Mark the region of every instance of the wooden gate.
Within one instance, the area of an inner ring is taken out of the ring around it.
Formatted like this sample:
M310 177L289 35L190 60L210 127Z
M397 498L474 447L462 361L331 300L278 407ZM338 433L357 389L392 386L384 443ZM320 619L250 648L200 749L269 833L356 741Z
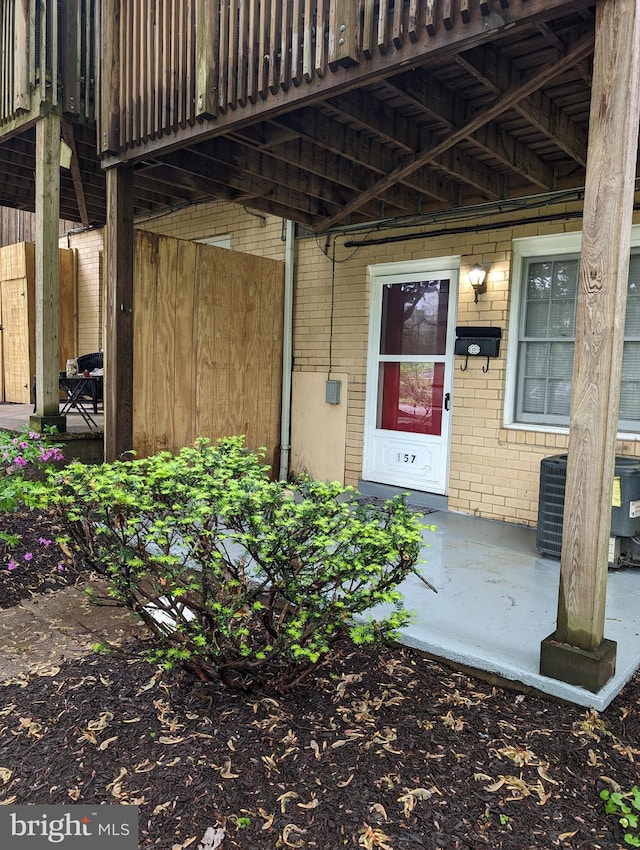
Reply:
M0 248L0 401L16 403L29 403L31 399L31 388L35 372L35 248L34 243L18 243ZM59 249L60 318L58 335L59 345L59 368L64 370L67 359L76 356L76 292L75 251L68 249Z
M213 440L230 435L245 435L248 447L266 446L268 463L273 464L279 450L282 350L284 266L281 262L140 231L136 235L134 315L134 400L133 421L134 447L139 456L147 456L162 450L176 451L203 435Z

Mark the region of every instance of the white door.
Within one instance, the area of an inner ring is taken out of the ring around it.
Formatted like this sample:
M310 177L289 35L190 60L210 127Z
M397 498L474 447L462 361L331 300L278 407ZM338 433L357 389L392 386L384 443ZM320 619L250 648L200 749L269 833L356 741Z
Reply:
M373 267L371 279L371 304L367 380L363 474L365 480L445 495L448 485L448 469L455 312L458 273L449 260L406 264L393 267Z

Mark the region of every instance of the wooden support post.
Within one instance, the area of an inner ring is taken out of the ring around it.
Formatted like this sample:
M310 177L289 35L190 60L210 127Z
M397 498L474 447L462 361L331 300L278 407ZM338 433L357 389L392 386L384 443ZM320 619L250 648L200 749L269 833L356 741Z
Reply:
M329 41L328 54L330 67L334 70L339 65L348 67L359 63L358 52L358 5L348 0L331 0L329 20Z
M107 195L107 224L105 234L106 277L107 285L107 314L105 372L105 461L112 461L120 458L133 448L133 282L134 260L133 195L134 174L132 165L112 167L106 171Z
M36 414L30 418L30 425L34 430L41 431L47 426L55 427L60 432L66 431L66 418L59 415L59 251L58 243L60 210L60 116L53 111L36 122L36 187L35 206L36 228L35 263L35 342L36 384Z
M607 567L626 302L632 213L640 110L640 13L636 0L598 0L596 34L577 312L573 382L557 627L555 633L542 642L540 673L598 691L615 672L616 644L604 638Z

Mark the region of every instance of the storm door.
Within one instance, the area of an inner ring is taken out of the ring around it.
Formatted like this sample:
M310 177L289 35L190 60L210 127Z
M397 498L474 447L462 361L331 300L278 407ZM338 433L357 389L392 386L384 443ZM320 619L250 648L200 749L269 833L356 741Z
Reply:
M456 270L430 268L421 273L372 275L372 293L365 426L363 476L366 480L440 494L447 493L451 396L454 310L457 275Z

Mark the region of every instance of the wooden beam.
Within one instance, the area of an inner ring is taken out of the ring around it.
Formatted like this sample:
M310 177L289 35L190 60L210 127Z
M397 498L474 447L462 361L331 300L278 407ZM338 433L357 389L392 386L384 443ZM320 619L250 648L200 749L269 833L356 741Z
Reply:
M90 223L89 217L87 211L82 175L79 162L73 127L72 123L67 119L62 119L62 135L65 142L71 150L72 154L70 169L74 187L81 222L84 227L88 227Z
M401 97L432 120L440 123L445 130L451 131L462 122L477 113L455 90L445 86L433 76L422 75L419 79L407 78L400 80L385 81L384 88L395 97ZM470 135L469 140L482 151L520 175L537 187L549 191L554 185L554 169L532 150L494 122L490 123ZM491 169L486 165L476 169L477 160L468 155L467 163L476 173L476 180ZM491 177L482 191L491 196ZM435 161L439 165L444 164L441 156ZM460 179L469 183L461 172ZM426 148L421 141L421 150Z
M98 118L98 127L99 131L98 148L101 153L118 150L119 142L119 124L120 52L119 46L120 18L120 0L102 0L100 7L100 27L101 37L99 47L100 63L101 93L100 112Z
M358 55L359 26L358 15L359 5L349 0L330 0L329 22L328 59L330 68L334 70L339 65L349 67L359 62Z
M61 18L61 29L64 34L61 43L62 105L64 112L76 114L80 112L81 98L81 13L80 4L71 4L67 3L62 5L60 12Z
M466 138L539 88L592 51L593 39L589 34L582 39L562 58L544 67L519 85L506 92L490 105L440 143L435 145L429 150L411 157L409 162L398 167L344 207L341 212L320 222L315 228L317 232L321 232L343 220L352 212L369 200L380 195L396 182L413 173L462 140Z
M636 0L598 0L595 51L578 296L572 394L557 629L542 647L541 672L596 691L614 674L616 645L604 640L605 602L612 498L630 248L630 242L640 110L640 11Z
M423 150L431 142L434 134L430 131L421 131L417 122L410 120L399 112L363 92L356 95L352 93L328 101L326 105L331 112L335 111L345 122L356 122L363 128L376 135L385 142L402 149L404 153ZM473 186L488 197L496 199L503 195L497 187L502 184L502 180L496 180L495 172L485 164L468 156L459 150L454 158L450 151L433 162L438 169L455 179ZM548 169L550 177L548 189L551 185L551 169Z
M36 148L37 154L35 211L36 221L35 271L35 353L37 389L36 398L36 414L31 420L32 427L41 432L47 424L56 427L61 431L66 430L65 418L59 416L59 269L58 248L60 205L60 116L54 111L36 123Z
M105 379L105 460L112 461L125 456L133 447L133 295L134 261L133 194L134 175L132 166L121 166L107 170L107 224L105 232L106 284L107 295Z
M542 91L538 91L513 106L517 113L540 131L582 166L586 166L586 140L583 130ZM489 44L484 48L456 57L456 62L495 94L499 95L525 79L524 75L513 62L509 61ZM577 62L575 67L580 67L583 62Z
M362 134L312 110L304 110L281 117L276 124L295 130L300 137L321 148L335 153L368 168L377 174L384 175L393 169L398 160L389 149L375 140L363 138ZM420 193L428 195L450 206L456 205L458 197L455 185L447 178L422 171L418 173L412 172L398 181L393 181L382 191L387 191L395 182L399 182Z

